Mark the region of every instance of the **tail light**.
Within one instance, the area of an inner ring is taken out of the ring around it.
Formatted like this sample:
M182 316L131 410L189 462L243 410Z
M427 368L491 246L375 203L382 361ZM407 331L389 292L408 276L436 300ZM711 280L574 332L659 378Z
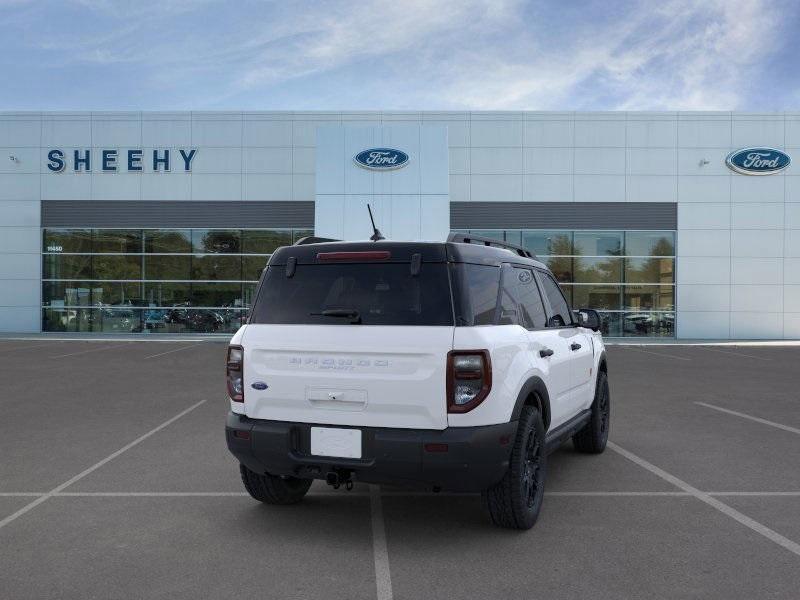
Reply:
M449 413L465 413L475 408L486 398L491 389L491 364L489 352L485 350L459 350L449 352L447 363L447 400Z
M237 402L244 402L243 383L243 365L244 351L242 346L232 345L228 347L226 363L227 387L230 400Z

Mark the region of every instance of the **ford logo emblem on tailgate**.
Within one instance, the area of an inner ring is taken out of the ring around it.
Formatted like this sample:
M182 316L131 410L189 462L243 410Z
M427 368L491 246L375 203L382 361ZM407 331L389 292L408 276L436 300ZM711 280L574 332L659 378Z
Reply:
M268 388L268 386L266 383L259 381L252 383L251 386L253 389L260 390L264 390Z
M779 149L755 147L741 149L733 152L727 156L726 163L729 168L739 173L749 175L767 175L779 172L785 169L790 165L791 161L790 157Z
M409 160L408 154L400 150L389 148L372 148L361 151L354 156L354 161L360 166L367 169L378 170L389 170L401 168L406 165Z

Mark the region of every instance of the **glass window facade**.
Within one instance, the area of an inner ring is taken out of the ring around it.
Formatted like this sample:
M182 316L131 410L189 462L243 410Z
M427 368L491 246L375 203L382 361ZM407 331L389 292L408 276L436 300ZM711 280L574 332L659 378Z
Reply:
M272 252L277 248L314 233L310 229L289 228L265 230L193 229L43 229L42 330L47 331L139 333L230 333L238 329L247 315L260 274Z
M470 233L521 245L535 253L552 270L572 308L594 308L601 314L603 334L609 337L675 337L675 231L508 230L469 230Z

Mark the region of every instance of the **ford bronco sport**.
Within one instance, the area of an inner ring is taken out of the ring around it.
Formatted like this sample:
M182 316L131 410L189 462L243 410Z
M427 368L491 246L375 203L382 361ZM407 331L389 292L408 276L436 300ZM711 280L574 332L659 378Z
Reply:
M227 446L239 461L243 484L253 498L272 505L300 502L315 478L352 488L352 481L419 486L432 490L479 491L491 521L498 526L526 529L534 525L542 503L548 453L570 438L579 452L602 453L609 433L610 404L606 357L595 310L572 311L549 269L525 249L465 234L452 234L446 242L341 242L308 238L274 252L261 276L249 321L232 337L227 356L227 386L231 404L226 426Z

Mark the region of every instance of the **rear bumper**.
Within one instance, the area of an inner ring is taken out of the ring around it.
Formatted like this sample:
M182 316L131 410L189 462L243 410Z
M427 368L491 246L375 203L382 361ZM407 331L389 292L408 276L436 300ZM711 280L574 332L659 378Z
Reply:
M355 480L363 482L404 485L427 488L437 487L452 491L481 491L498 482L507 470L518 421L501 424L477 427L449 428L442 431L359 427L362 432L362 459L353 459L314 456L310 454L310 424L252 419L230 412L227 417L226 434L228 448L241 463L254 471L276 475L323 479L332 471L349 471ZM437 445L426 450L428 443Z

